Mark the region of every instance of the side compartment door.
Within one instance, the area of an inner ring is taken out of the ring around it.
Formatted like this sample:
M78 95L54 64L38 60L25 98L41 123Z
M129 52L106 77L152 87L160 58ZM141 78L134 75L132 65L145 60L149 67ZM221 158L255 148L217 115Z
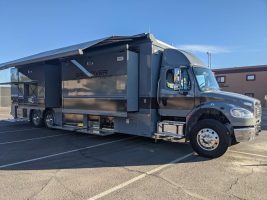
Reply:
M158 94L159 114L162 116L167 116L184 117L194 108L195 104L194 89L193 78L192 73L190 67L181 64L179 57L178 56L175 63L175 54L173 53L171 57L172 61L171 64L166 62L162 64L160 72L160 77L158 87Z

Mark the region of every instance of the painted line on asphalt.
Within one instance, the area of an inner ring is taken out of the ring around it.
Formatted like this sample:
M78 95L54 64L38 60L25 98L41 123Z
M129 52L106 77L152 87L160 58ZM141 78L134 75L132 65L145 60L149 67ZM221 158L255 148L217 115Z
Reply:
M229 150L229 152L237 153L247 155L260 157L265 158L267 158L267 156L259 154L250 153L238 151L233 150Z
M54 135L39 137L32 138L20 140L12 141L4 142L0 143L0 145L3 145L17 143L26 142L30 141L39 140L50 138L58 137L72 134L74 133L69 133L67 134L62 134Z
M183 160L193 155L193 153L190 153L178 158L166 164L160 166L142 174L131 179L118 185L107 190L88 199L89 200L96 200L108 195L127 186L144 178L149 175L153 174L159 171Z
M31 130L36 130L41 128L29 128L29 129L15 130L4 131L0 132L0 134L8 133L19 132Z
M77 152L83 150L90 149L106 145L118 142L129 140L137 137L138 136L133 136L135 137L132 137L116 140L108 142L98 144L81 148L71 150L54 154L52 154L45 156L40 157L27 160L17 162L3 165L0 166L0 170L1 169L5 168L22 164L29 163L36 161L43 160L49 158L55 157L72 153Z

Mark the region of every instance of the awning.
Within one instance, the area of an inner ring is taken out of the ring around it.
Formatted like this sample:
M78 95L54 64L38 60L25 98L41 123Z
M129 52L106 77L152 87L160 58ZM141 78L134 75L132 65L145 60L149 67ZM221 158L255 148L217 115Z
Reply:
M96 40L79 44L66 47L48 51L30 56L19 59L13 61L0 64L0 70L3 70L8 68L17 66L22 65L39 62L56 59L59 58L70 56L79 55L83 54L83 50L93 46L104 41L108 39L109 38L104 38L102 39Z
M151 34L149 34L145 33L131 36L113 36L100 39L75 45L70 46L45 52L26 57L9 62L4 63L0 65L0 70L3 70L12 67L24 65L34 63L46 61L65 57L78 55L82 55L84 50L97 45L103 45L121 42L125 42L140 38L149 38Z

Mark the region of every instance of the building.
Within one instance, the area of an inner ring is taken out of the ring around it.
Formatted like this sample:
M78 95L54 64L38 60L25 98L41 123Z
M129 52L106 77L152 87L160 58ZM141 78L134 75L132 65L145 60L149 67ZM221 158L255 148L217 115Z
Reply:
M267 65L260 65L258 66L236 67L230 68L214 69L213 71L215 74L218 83L222 90L227 91L239 93L259 99L262 103L262 105L267 107Z
M6 87L0 86L0 107L10 107L11 105L11 91L10 87Z

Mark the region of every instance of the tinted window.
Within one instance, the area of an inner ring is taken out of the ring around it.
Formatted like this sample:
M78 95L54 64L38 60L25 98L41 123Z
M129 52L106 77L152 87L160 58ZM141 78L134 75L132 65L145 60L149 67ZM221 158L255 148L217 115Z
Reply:
M254 81L255 79L255 75L253 74L249 75L247 75L246 78L247 81Z
M175 88L174 87L174 69L169 69L166 74L166 86L171 89Z
M216 79L218 83L225 83L225 76L216 76Z

